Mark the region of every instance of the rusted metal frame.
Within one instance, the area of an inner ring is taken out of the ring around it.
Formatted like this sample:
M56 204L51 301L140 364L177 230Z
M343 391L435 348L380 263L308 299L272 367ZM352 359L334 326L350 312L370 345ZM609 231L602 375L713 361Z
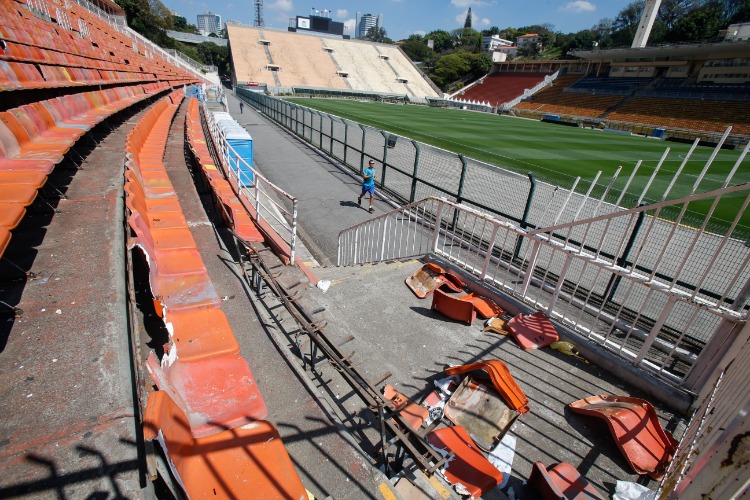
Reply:
M258 252L254 251L251 255L251 264L285 306L315 345L349 384L352 389L371 409L377 409L381 413L387 404L376 390L339 351L334 344L329 341L322 331L311 319L306 311L298 304L290 299L288 294L282 285L278 283L268 269L266 264ZM410 427L403 417L398 414L393 416L395 424L389 419L381 423L381 430L387 427L396 435L418 465L424 470L432 470L445 460L435 451L415 432ZM252 249L256 249L258 244L244 242ZM418 450L415 445L414 440L422 445L423 451ZM411 430L406 436L398 428ZM387 463L387 450L383 449L384 459ZM381 438L386 440L385 435Z

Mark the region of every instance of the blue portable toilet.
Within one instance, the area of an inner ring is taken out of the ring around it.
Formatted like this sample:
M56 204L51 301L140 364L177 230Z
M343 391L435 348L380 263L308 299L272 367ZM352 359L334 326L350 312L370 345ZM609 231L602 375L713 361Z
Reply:
M217 125L222 132L229 145L233 150L226 159L228 165L238 180L239 187L250 187L254 185L253 158L253 140L249 133L231 117L228 113L222 112L214 112L214 119ZM242 160L238 160L237 155Z

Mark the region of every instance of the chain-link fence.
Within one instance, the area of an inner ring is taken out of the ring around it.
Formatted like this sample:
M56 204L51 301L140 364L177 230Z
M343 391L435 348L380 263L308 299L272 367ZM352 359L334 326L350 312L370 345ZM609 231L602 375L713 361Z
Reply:
M523 174L502 166L493 165L282 100L238 88L237 93L253 104L262 112L355 172L362 172L369 159L379 162L378 187L406 204L435 195L465 205L514 223L524 229L533 230L610 214L650 202L627 191L631 181L623 177L589 181L547 179L544 174ZM572 226L550 232L552 239L591 254L608 263L649 276L658 281L712 303L718 301L731 308L733 300L749 277L747 263L750 258L749 238L736 225L713 227L709 219L690 218L683 208L668 206L655 211L627 217L609 217L598 222ZM587 268L576 279L579 288L588 293L594 291L609 301L613 300L635 311L646 311L651 319L656 313L646 297L639 296L620 286L617 278L602 280ZM509 247L503 249L516 259L529 253L528 240L508 242ZM563 260L557 253L544 264L548 274L560 274ZM719 250L723 259L720 265L710 265ZM741 273L741 279L733 280L730 275ZM453 220L454 226L460 225L460 220Z

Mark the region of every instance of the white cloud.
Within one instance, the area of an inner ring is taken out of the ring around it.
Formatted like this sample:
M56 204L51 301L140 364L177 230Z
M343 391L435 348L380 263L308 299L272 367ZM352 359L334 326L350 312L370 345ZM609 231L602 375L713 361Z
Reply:
M476 6L493 5L497 2L493 1L489 2L484 0L451 0L451 4L455 7L460 8L466 8Z
M335 14L337 19L344 19L348 17L349 15L349 13L347 9L338 9Z
M294 8L292 0L276 0L266 6L272 10L276 10L286 12L291 12Z
M480 19L476 13L472 12L472 26L476 26L480 25L485 26L489 26L490 20L486 18ZM457 23L461 26L463 26L466 20L466 17L468 13L468 10L462 13L458 14L455 18Z
M576 0L563 6L561 6L559 10L563 11L567 11L577 13L588 12L592 12L596 10L596 6L587 0Z
M356 19L349 19L343 22L344 26L344 33L350 35L351 37L355 37L356 36L355 29L356 23Z

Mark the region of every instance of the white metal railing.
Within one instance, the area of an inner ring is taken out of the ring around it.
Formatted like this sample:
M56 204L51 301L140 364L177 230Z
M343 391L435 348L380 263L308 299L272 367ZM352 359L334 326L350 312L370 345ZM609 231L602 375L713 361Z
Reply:
M441 198L428 198L359 224L339 233L338 265L351 265L414 257L431 253L450 261L483 282L517 298L617 356L671 384L690 391L699 391L711 370L715 352L727 341L727 332L747 321L750 296L750 254L744 242L731 237L750 202L750 184L731 185L731 180L746 158L750 145L745 148L719 188L703 193L695 193L718 151L719 144L687 195L671 200L667 198L692 151L675 174L658 203L640 205L651 183L647 183L635 208L603 213L594 210L584 219L531 230ZM711 234L705 229L722 197L739 198L737 214L724 235ZM688 204L703 201L710 203L704 222L699 227L685 228L682 223ZM660 217L666 207L680 210L675 222L669 224ZM608 244L616 248L615 256L605 257L600 250L608 237ZM584 197L579 208L589 201ZM649 268L640 264L647 259Z
M502 107L502 111L505 112L512 108L523 100L533 95L552 83L559 75L559 70L551 75L546 76L544 80L535 86L530 89L525 89L523 95L516 98L511 101L504 103Z
M223 132L217 125L211 112L207 110L205 100L202 108L203 116L223 170L237 187L239 196L245 206L251 208L256 221L260 225L268 224L266 228L274 231L289 248L289 255L290 265L294 265L296 254L297 228L298 200L271 182L262 175L251 165L247 163L225 138ZM245 174L244 169L251 170L251 175Z

